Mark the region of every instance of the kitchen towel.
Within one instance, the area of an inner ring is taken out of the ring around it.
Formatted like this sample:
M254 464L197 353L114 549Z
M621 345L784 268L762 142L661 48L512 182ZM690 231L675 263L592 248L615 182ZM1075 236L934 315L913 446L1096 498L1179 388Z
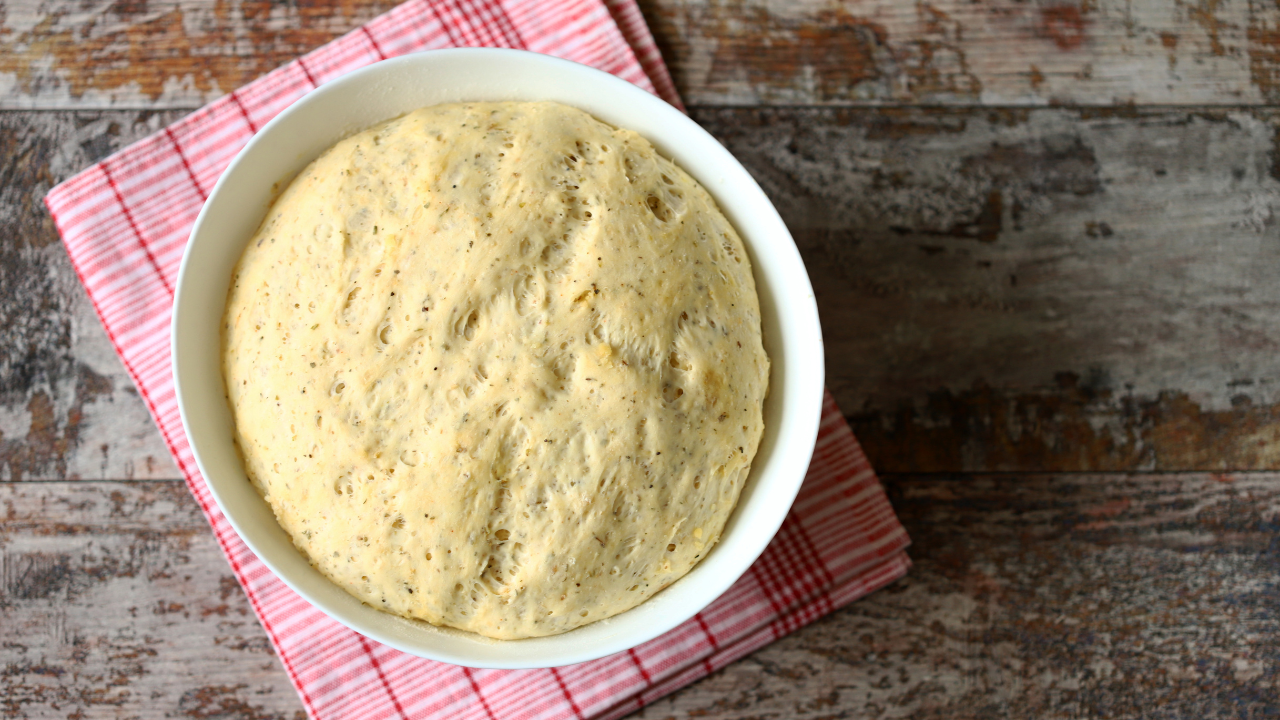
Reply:
M76 269L114 345L158 425L312 719L371 720L375 718L619 718L902 576L908 570L907 538L866 459L829 394L825 399L819 438L806 481L783 527L759 560L729 591L692 619L661 637L623 653L564 668L516 671L472 670L407 655L361 636L325 616L287 588L245 546L216 506L196 466L178 414L170 365L169 332L174 286L185 243L201 205L223 170L259 127L315 86L378 60L422 50L463 46L513 47L557 56L608 71L680 106L670 77L635 0L410 0L350 33L274 71L81 172L51 190L45 199Z

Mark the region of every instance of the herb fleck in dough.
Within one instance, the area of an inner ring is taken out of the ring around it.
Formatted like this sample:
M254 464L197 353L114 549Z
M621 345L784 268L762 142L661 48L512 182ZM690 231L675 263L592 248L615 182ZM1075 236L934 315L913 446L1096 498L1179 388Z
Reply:
M228 299L223 336L224 373L246 470L298 548L331 580L376 609L502 639L552 635L628 610L684 575L714 546L739 495L761 436L768 370L752 273L741 240L702 187L633 132L613 129L580 111L553 103L448 104L417 111L340 142L302 172L276 203L240 261Z

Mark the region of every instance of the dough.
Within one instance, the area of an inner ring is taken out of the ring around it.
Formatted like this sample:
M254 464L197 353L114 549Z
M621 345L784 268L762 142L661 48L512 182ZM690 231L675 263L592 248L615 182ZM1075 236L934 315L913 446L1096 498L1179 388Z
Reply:
M276 202L236 268L223 327L223 369L246 471L294 542L319 571L365 603L388 612L507 640L558 633L626 611L684 575L712 548L736 502L760 440L769 363L762 346L758 300L745 247L707 192L634 132L613 129L579 110L552 103L472 103L425 108L339 142L302 172Z

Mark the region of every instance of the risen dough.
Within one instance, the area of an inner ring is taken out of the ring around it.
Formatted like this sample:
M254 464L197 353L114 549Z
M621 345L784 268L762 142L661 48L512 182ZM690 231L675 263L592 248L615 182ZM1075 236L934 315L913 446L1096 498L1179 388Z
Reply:
M369 605L396 614L505 639L555 634L628 610L687 573L715 544L741 490L759 441L768 370L752 273L740 239L702 187L633 132L613 129L580 111L552 103L474 104L425 108L340 142L302 172L277 201L238 265L224 318L224 370L239 444L249 475L295 543L324 575Z

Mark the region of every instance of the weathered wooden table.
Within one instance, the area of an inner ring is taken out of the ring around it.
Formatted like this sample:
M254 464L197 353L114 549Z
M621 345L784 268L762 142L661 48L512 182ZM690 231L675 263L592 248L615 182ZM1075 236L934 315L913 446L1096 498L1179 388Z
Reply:
M1280 110L1280 6L1271 0L898 2L657 0L643 6L693 115L749 166L789 222L812 273L825 323L829 383L880 473L915 543L910 577L639 713L640 718L1018 717L1273 717L1280 713ZM393 0L0 0L0 713L0 717L302 718L300 705L79 286L40 198L54 183L165 123L391 7Z

